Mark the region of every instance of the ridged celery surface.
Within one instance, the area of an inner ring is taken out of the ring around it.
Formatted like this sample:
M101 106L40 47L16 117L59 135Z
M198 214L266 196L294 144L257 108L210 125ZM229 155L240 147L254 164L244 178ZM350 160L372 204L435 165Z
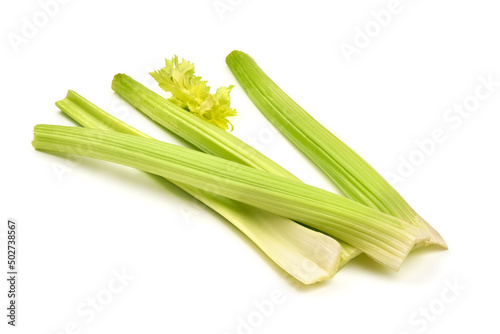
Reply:
M338 270L341 264L341 248L339 243L332 238L303 226L293 221L221 196L215 195L187 185L173 182L179 187L218 213L225 218L240 230L258 246L268 256L283 269L304 284L310 284L331 278ZM121 132L145 138L152 138L114 117L73 91L68 91L67 97L55 104L66 114L83 127Z
M358 202L409 222L417 226L429 236L420 245L435 244L447 249L446 243L439 233L435 230L416 213L402 197L377 171L355 152L318 122L296 103L270 79L251 57L242 51L233 51L226 57L226 62L230 69L249 97L260 110L286 137L324 171L341 190L348 197Z
M346 242L359 249L375 260L388 267L397 270L416 243L422 240L423 236L420 230L404 221L348 199L321 189L211 155L148 138L104 130L48 125L37 125L34 130L33 146L37 149L75 154L117 163L161 176L170 180L202 189L208 189L214 193L302 223Z
M113 78L112 89L125 100L141 112L168 130L176 134L206 153L212 154L223 158L294 180L298 180L295 176L260 152L231 134L212 124L196 116L152 91L132 78L124 74L118 74ZM361 253L360 250L338 239L342 247L342 255L341 266Z

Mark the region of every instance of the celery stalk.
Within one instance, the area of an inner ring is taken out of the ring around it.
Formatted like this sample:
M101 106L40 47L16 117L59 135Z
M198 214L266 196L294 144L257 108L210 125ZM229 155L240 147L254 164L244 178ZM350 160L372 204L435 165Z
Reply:
M420 230L404 221L343 197L315 187L204 153L151 139L111 131L48 125L36 125L34 132L33 145L36 149L76 154L117 163L162 176L170 180L203 189L209 188L211 192L264 210L294 220L340 239L361 250L378 262L397 271L405 258L416 243L421 241L423 237Z
M260 110L286 137L324 171L327 176L336 184L347 197L366 205L409 222L423 230L429 237L419 245L435 244L447 249L446 243L439 233L435 230L414 211L398 192L371 166L355 152L324 127L296 103L271 80L250 56L240 51L234 51L226 57L226 62L230 69L249 97Z
M339 243L332 238L303 226L291 220L258 209L233 200L209 193L181 183L172 182L180 188L220 214L246 235L250 239L268 256L284 270L304 284L310 284L330 278L335 274L346 259L339 254L342 250ZM75 92L70 90L64 99L55 104L66 114L83 127L106 130L112 130L145 138L151 137L112 116Z
M168 130L176 134L205 152L236 162L294 180L299 180L295 176L260 152L224 130L190 113L152 91L132 78L124 74L118 74L113 78L112 89L124 99L141 112ZM342 255L341 266L361 253L360 250L338 239L342 247Z

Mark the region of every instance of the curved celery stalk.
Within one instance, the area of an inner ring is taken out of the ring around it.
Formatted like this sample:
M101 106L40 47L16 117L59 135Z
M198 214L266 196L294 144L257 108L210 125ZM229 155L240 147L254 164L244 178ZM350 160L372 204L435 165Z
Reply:
M266 254L283 269L304 284L310 284L332 278L341 265L341 248L339 243L332 238L303 226L291 220L258 209L233 200L212 194L184 184L172 182L179 187L224 217L241 231L257 245ZM66 98L57 102L56 105L66 114L83 127L121 132L145 138L152 138L114 117L73 91L68 91Z
M343 197L321 189L214 156L152 139L112 131L47 125L36 125L32 145L37 149L76 154L117 163L162 176L170 180L203 189L209 188L214 193L302 223L346 242L359 249L380 263L397 271L415 243L424 237L419 229L401 220Z
M168 130L183 138L204 152L219 156L223 158L294 180L299 180L295 176L260 152L224 130L190 113L152 91L132 78L124 74L118 74L113 78L112 89L124 99L141 112ZM361 253L360 250L338 239L342 247L342 255L341 266Z
M369 164L355 152L325 128L296 103L271 80L250 56L240 51L234 51L226 57L226 62L230 69L249 97L260 110L286 137L324 171L327 176L341 189L346 196L358 202L399 218L414 224L427 233L428 237L421 245L435 244L447 249L446 241L437 232L416 213L395 189Z

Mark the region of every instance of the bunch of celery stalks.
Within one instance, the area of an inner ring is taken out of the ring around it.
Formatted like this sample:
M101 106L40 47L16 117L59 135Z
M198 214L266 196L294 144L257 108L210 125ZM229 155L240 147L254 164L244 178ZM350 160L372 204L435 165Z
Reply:
M232 127L227 118L236 114L235 108L231 108L229 94L233 86L219 88L213 95L207 83L194 74L194 65L186 60L179 61L177 57L167 61L164 68L151 73L162 89L171 93L171 97L164 98L125 74L116 74L111 87L118 95L146 116L198 148L190 149L156 140L112 116L73 91L69 91L65 99L55 104L82 127L47 125L35 125L33 145L37 150L74 154L121 164L163 177L211 208L237 227L280 267L305 285L332 278L340 268L362 252L385 267L398 270L411 250L422 246L435 245L447 249L446 242L428 223L421 218L383 177L362 158L319 123L296 103L269 78L250 56L240 51L233 51L226 57L226 63L248 96L269 121L329 177L346 197L306 184L269 158L226 131Z

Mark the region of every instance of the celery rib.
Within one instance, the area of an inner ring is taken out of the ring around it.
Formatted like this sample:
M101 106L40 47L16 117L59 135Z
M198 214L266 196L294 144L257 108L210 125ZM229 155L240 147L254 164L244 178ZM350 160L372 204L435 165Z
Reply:
M321 189L214 156L155 140L117 132L92 129L45 125L36 125L34 133L33 146L37 149L76 154L117 163L136 168L164 177L170 180L203 189L209 186L211 192L302 223L317 229L344 241L361 250L378 262L390 268L397 270L415 244L422 239L421 231L404 221L340 196Z
M439 233L420 217L394 188L369 164L355 152L318 122L294 101L272 81L250 56L240 51L233 51L226 57L226 63L244 90L257 107L270 121L282 133L317 165L321 168L324 172L341 190L348 197L358 202L399 218L417 226L427 234L427 240L423 241L417 246L434 244L446 249L446 243Z
M304 284L310 284L332 278L335 274L346 261L346 255L341 254L342 249L339 243L332 238L303 226L293 221L258 209L230 199L215 195L181 183L169 181L174 184L224 217L241 231L251 240L270 258L284 270ZM111 130L146 138L152 138L114 117L73 91L68 91L66 98L57 102L56 105L66 114L83 127L106 130Z

